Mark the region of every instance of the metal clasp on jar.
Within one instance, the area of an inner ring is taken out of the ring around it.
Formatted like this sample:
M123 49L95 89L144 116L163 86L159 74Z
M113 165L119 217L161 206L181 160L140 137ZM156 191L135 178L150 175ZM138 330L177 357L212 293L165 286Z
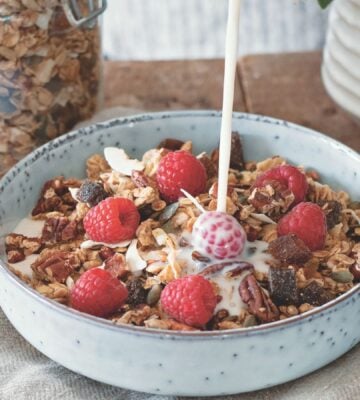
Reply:
M89 29L93 28L96 24L97 19L105 10L107 6L107 0L87 0L87 4L88 12L85 16L79 4L79 0L61 0L62 5L65 13L70 24L75 27L84 27Z

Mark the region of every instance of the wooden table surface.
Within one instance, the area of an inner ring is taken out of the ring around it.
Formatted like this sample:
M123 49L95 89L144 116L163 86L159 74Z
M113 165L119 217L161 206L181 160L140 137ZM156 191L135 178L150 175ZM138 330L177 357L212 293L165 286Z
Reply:
M296 53L248 56L239 60L235 96L235 110L267 115L288 120L320 131L339 140L360 152L360 125L334 103L326 93L322 84L320 75L321 55L318 51L309 53ZM105 107L120 106L146 110L189 109L220 109L222 101L223 69L223 60L188 60L184 61L124 62L107 61L104 68Z

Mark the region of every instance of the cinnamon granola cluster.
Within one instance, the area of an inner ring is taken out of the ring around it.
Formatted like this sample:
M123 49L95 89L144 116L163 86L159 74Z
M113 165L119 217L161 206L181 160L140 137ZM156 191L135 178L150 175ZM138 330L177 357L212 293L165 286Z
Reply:
M142 155L143 170L134 170L128 175L113 170L101 155L95 154L87 160L87 180L82 180L57 177L45 183L31 217L44 222L42 236L33 238L11 233L6 239L6 248L10 267L38 292L65 305L71 305L71 292L78 279L87 271L101 267L126 285L128 296L124 304L107 318L117 324L129 324L151 328L177 330L191 330L198 329L173 318L165 313L160 302L161 293L169 283L185 275L188 265L175 257L180 248L189 248L188 238L200 214L197 204L184 196L172 204L163 200L156 181L156 172L161 159L171 151L182 150L192 153L192 143L169 139ZM301 314L325 303L346 292L360 281L360 203L351 200L346 192L334 190L329 186L320 182L320 177L316 172L297 167L305 175L308 187L305 200L318 205L326 215L327 233L323 249L313 251L295 234L278 235L278 223L289 210L295 195L286 188L271 181L260 188L253 185L263 173L277 167L287 165L285 158L275 156L259 162L244 162L239 134L233 134L231 163L226 211L237 219L245 231L249 242L261 241L267 243L269 273L261 272L252 266L240 263L225 276L229 280L246 271L237 292L245 306L235 314L226 309L218 309L203 329L222 330L253 326ZM89 243L82 220L91 209L108 197L122 197L132 200L140 213L141 220L134 239L117 247L98 243ZM205 191L196 197L197 202L207 211L217 210L217 192L218 148L210 154L202 153L196 156L206 169L207 178ZM193 249L190 261L197 265L208 263L206 269L199 270L199 274L209 279L223 270L227 263L220 260L211 262L206 256ZM30 255L37 255L31 265L32 277L16 272L16 264ZM217 284L212 282L213 289L221 301Z

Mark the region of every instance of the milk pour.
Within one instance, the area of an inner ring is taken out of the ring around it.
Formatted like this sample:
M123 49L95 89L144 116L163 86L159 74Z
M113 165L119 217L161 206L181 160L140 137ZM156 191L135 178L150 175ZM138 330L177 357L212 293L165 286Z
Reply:
M226 37L223 100L222 116L220 136L218 188L218 194L217 211L226 212L226 205L231 148L232 119L237 59L238 39L240 8L241 0L229 0L228 17ZM237 261L245 261L253 265L256 271L264 273L268 273L269 265L266 263L271 259L270 255L265 253L268 246L266 242L258 241L251 243L247 243L245 249L239 256L234 259L224 260L210 260L209 265L221 262L233 262L233 266L228 267L208 278L218 285L222 299L218 304L215 311L222 309L227 309L231 315L236 315L247 306L242 301L238 291L239 286L241 282L250 272L245 270L240 276L230 278L226 276L226 272L235 267ZM177 258L184 260L185 269L187 274L198 273L199 271L191 257L189 250L180 250Z

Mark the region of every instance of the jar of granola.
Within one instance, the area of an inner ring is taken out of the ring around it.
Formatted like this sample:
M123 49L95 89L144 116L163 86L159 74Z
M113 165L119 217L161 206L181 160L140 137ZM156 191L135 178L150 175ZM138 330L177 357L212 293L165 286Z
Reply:
M100 42L100 29L97 17L103 12L106 6L106 0L0 0L0 175L4 174L13 164L37 146L71 129L77 122L89 118L95 111L99 101L101 49Z

